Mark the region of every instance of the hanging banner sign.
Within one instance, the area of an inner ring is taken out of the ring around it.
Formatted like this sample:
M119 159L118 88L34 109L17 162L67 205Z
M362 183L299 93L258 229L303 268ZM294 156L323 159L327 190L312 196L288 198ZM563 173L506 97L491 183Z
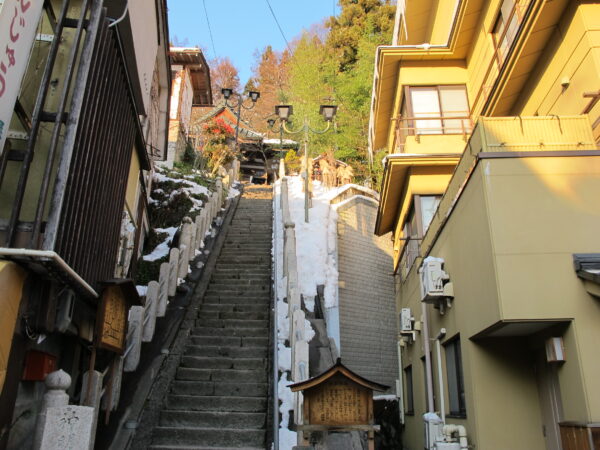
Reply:
M43 7L44 0L5 0L1 3L0 10L0 156L2 154L14 108L23 78L28 64L29 56L36 34Z

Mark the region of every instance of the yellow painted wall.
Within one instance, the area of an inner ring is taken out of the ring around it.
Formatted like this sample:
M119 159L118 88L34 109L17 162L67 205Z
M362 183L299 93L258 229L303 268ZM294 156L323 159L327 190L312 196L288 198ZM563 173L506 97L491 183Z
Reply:
M25 271L20 267L12 262L0 261L0 391L2 390L6 375L6 371L15 327L22 295L23 286L26 276Z
M593 92L597 90L600 77L600 4L580 4L572 2L547 46L544 54L526 88L527 93L515 107L515 114L525 115L580 114L592 99L581 96L585 92ZM600 116L600 102L590 113L590 121L592 125ZM560 84L567 80L569 84L565 88ZM597 125L595 132L600 132Z

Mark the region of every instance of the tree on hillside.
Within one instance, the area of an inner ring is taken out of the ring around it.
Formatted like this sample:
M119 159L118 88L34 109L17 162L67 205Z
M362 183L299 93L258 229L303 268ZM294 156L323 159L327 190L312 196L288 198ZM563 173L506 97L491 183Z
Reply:
M240 83L238 69L236 68L228 57L223 58L217 57L209 62L211 77L211 87L213 95L213 103L216 104L221 101L223 97L221 93L221 88L231 88L236 92L240 92Z
M269 115L273 114L275 105L285 102L287 98L285 94L288 89L288 70L289 51L280 52L274 51L271 46L267 46L262 53L256 52L255 55L256 63L253 69L254 75L248 82L246 86L246 90L258 90L261 94L260 99L252 110L248 111L243 116L251 125L256 130L263 132L267 131L266 119Z
M350 70L357 61L359 44L366 31L386 38L391 37L394 25L395 6L391 4L391 0L339 0L341 11L338 17L331 17L328 23L330 30L326 44L337 53L341 71ZM390 43L388 38L385 43Z

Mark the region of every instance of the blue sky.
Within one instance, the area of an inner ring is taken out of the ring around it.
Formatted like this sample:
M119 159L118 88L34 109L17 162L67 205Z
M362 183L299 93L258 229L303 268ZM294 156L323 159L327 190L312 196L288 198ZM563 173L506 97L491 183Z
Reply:
M205 0L205 2L217 56L230 58L239 71L241 86L244 86L247 80L252 74L251 70L255 60L254 56L256 49L261 50L270 44L275 50L284 50L285 42L270 11L266 0ZM189 47L198 45L204 49L207 60L215 57L211 41L202 0L168 0L169 29L172 40L176 37L179 42L184 41ZM340 13L336 0L269 0L286 37L290 41L302 31L332 15L335 2L335 12Z

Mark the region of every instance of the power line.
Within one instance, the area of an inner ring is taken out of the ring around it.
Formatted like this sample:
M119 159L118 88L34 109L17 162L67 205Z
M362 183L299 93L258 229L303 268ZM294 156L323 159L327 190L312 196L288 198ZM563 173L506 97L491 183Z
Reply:
M287 39L279 22L277 18L271 5L269 0L265 0L275 21L284 40L287 48L291 55L293 53L291 49Z
M203 0L203 3L205 15L208 27L211 42L214 56L215 60L217 57L214 41L207 10L206 6L206 2L207 1Z

